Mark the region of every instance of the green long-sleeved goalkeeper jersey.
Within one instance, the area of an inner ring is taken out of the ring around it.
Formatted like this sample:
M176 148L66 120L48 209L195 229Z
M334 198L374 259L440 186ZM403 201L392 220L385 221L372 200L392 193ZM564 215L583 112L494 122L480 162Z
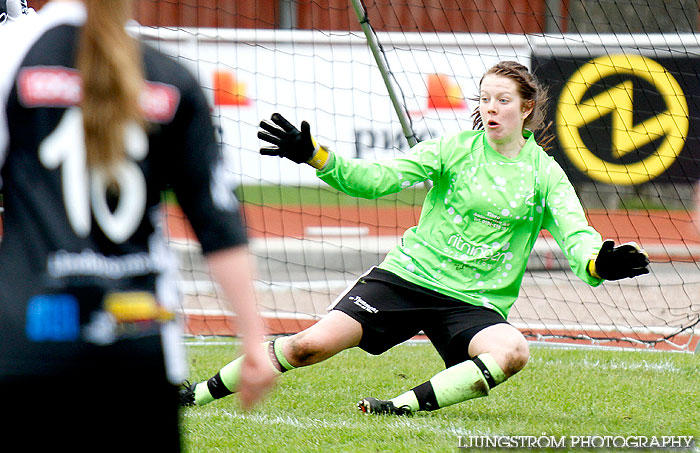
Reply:
M316 174L327 184L349 195L371 199L399 191L422 181L431 180L434 184L425 199L418 225L406 230L400 244L391 250L379 267L394 273L408 281L471 304L495 309L506 318L519 293L529 255L541 230L548 230L562 249L574 273L593 287L602 283L587 272L588 261L601 247L601 237L588 223L575 191L562 169L535 141L532 133L525 130L526 143L517 157L512 159L503 156L488 145L484 131L465 131L423 142L415 146L403 157L384 161L371 162L359 159L349 159L333 154L325 168Z

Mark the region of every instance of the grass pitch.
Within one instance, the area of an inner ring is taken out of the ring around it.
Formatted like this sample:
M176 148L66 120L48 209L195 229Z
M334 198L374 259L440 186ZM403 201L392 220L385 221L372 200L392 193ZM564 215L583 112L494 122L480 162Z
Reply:
M700 443L700 356L691 354L531 347L531 360L523 371L492 391L488 397L469 401L430 413L421 412L411 417L364 416L354 406L363 397L390 398L426 380L444 367L440 358L429 344L402 344L380 356L371 356L358 349L345 351L323 363L285 373L274 390L259 407L248 413L241 410L235 395L214 402L206 406L185 409L182 414L185 452L276 452L280 451L325 452L329 451L366 452L374 451L423 452L461 451L469 436L675 436L694 436L696 446L689 451L697 451ZM236 355L235 344L213 344L209 341L204 345L191 343L188 349L192 380L205 380Z

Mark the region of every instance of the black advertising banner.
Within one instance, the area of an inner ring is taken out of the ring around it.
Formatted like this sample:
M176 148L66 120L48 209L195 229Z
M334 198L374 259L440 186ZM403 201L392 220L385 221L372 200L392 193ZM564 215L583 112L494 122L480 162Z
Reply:
M635 54L610 54L592 58L562 57L554 55L532 56L532 68L539 79L549 90L550 103L547 120L553 122L552 131L556 138L550 152L565 170L573 182L589 181L618 185L640 185L648 182L682 184L692 183L700 179L700 58L670 57L657 58Z

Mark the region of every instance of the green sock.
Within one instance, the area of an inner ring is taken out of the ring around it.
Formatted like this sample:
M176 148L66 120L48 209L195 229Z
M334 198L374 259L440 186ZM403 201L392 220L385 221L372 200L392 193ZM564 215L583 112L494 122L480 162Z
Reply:
M195 403L200 406L207 404L215 400L229 395L236 392L240 376L240 368L244 356L240 356L220 369L215 375L206 381L196 384L194 391L195 397ZM281 373L295 368L285 359L282 349L283 338L279 338L271 342L266 342L262 344L267 350L273 366Z
M283 336L273 341L270 350L269 348L271 361L273 361L273 365L282 373L291 370L296 368L288 362L283 352L283 345L286 340Z
M236 389L240 374L240 368L244 356L240 356L220 369L217 374L206 381L201 382L197 384L194 390L195 398L195 403L200 406L207 404L215 400L223 397L232 394Z
M407 406L414 412L420 410L433 410L471 399L488 395L490 389L506 380L506 376L490 354L486 353L480 355L474 359L463 362L446 369L435 375L428 381L391 400L396 407Z
M415 412L419 410L419 403L416 395L413 390L410 390L396 397L391 400L397 408L408 406L411 410L411 412Z

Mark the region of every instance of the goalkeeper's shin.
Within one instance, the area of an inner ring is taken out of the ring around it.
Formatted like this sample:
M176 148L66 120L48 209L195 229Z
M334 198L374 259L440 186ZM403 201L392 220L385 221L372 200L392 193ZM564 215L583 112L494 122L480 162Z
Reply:
M505 374L492 356L485 352L474 359L465 361L444 370L434 376L428 381L391 400L396 407L409 406L413 412L420 410L431 411L471 399L488 395L490 389L506 380Z
M194 400L196 405L200 406L232 394L237 391L240 374L240 369L244 356L240 356L220 369L216 374L206 381L201 382L195 385L194 390ZM281 373L295 368L286 359L282 351L283 338L277 338L276 340L264 343L264 345L267 349L270 360L275 369Z

